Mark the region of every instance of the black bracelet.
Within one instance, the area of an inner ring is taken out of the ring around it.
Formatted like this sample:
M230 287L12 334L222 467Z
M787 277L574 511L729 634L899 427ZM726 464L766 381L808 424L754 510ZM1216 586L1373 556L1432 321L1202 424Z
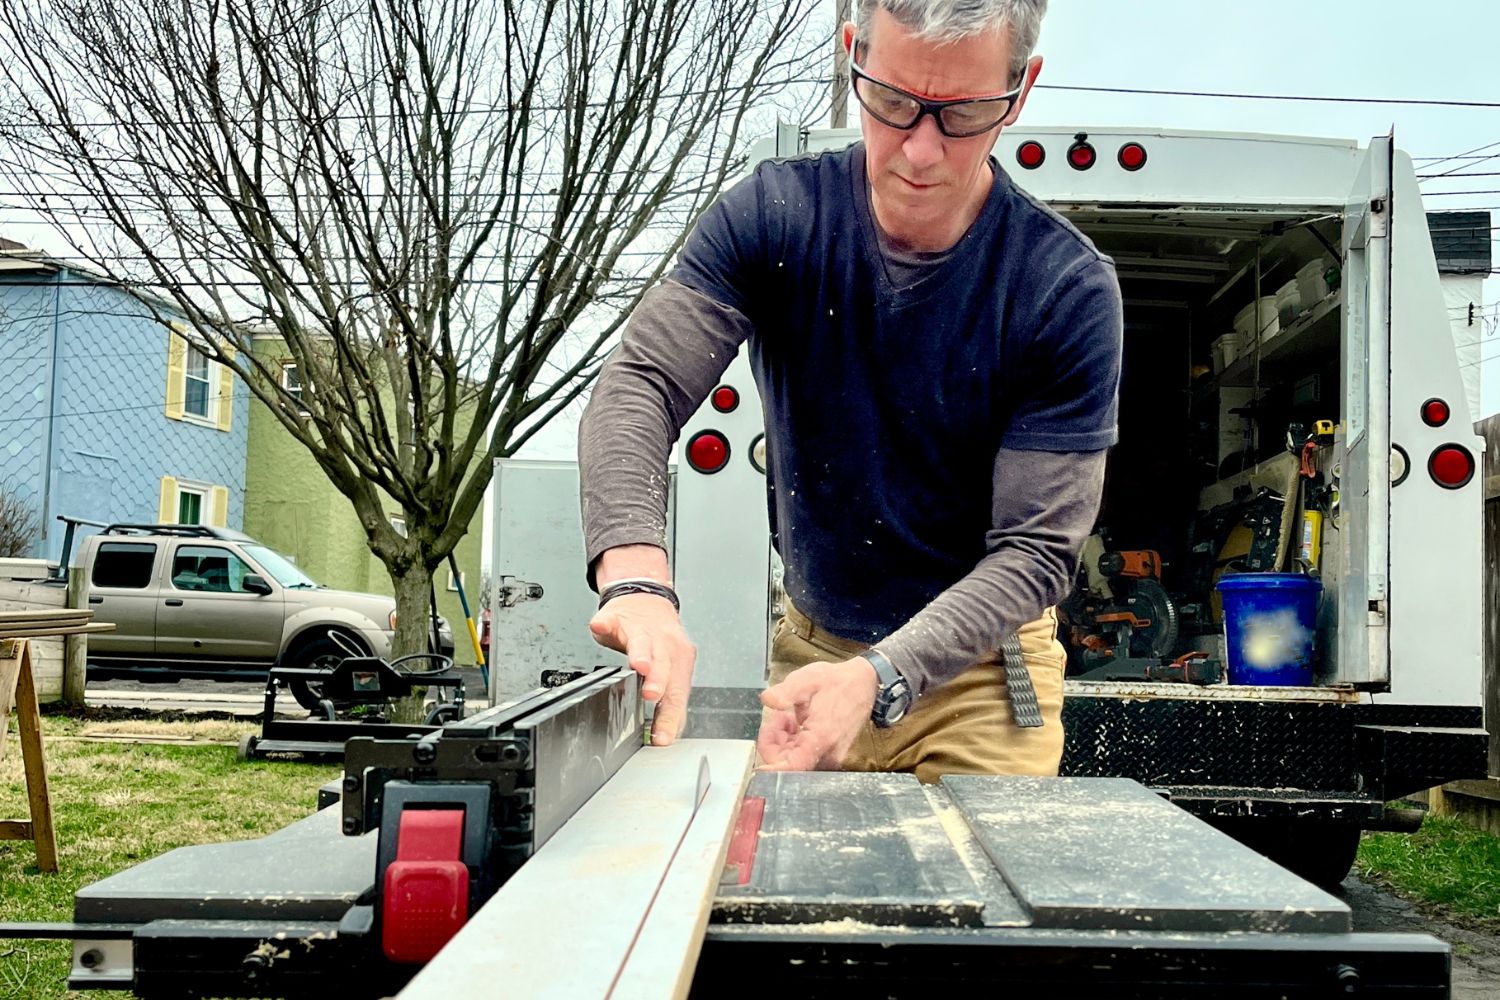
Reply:
M600 609L612 599L629 594L646 594L661 597L670 601L676 611L680 611L680 601L674 589L666 584L650 580L632 579L614 583L607 586L600 592L599 605Z

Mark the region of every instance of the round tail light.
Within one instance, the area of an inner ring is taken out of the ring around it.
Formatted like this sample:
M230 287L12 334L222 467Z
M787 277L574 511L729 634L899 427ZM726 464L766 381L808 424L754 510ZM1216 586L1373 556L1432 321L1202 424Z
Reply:
M1118 153L1118 162L1125 170L1133 172L1142 168L1147 160L1147 152L1140 143L1131 142L1122 145Z
M1038 142L1031 139L1022 143L1017 149L1017 160L1024 169L1035 169L1041 166L1045 160L1045 148Z
M1422 409L1422 420L1430 427L1441 427L1447 423L1451 415L1451 410L1447 403L1441 399L1433 398L1424 403Z
M730 453L729 442L722 433L714 430L705 430L691 437L686 449L688 462L693 469L704 474L713 474L723 469L728 462Z
M728 413L737 408L740 399L738 391L729 385L722 385L715 389L711 396L712 406L721 413Z
M1457 444L1448 444L1437 449L1429 459L1429 472L1433 480L1439 485L1448 489L1459 489L1468 484L1473 477L1476 467L1475 459L1469 449Z
M1081 135L1067 151L1067 158L1070 165L1077 170L1087 170L1095 164L1097 157L1094 147L1087 142Z

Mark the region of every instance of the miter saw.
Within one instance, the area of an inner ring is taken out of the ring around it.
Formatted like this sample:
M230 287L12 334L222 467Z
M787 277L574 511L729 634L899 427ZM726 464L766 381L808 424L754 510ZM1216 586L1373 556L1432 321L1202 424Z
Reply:
M1213 683L1223 678L1220 663L1197 651L1173 659L1179 636L1179 612L1175 602L1161 582L1162 562L1159 553L1151 550L1110 550L1104 532L1093 534L1083 547L1079 585L1059 609L1068 628L1074 677L1081 680L1128 680Z

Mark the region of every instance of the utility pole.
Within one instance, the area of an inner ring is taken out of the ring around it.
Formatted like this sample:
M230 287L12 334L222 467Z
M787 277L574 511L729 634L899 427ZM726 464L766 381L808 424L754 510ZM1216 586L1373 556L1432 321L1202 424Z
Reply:
M849 56L842 43L842 27L850 18L850 0L836 0L836 25L834 38L835 48L832 87L830 125L834 128L845 128L847 123L847 106L850 83L848 63Z

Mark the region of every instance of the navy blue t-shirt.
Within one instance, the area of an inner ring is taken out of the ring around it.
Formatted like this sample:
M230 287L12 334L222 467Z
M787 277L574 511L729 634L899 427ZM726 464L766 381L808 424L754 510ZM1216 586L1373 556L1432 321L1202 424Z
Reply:
M765 409L772 539L786 566L785 586L793 604L835 635L866 642L883 640L985 557L998 450L1099 451L1115 443L1122 304L1113 263L1067 222L1014 185L993 159L994 184L977 220L944 261L904 288L890 280L868 199L863 145L836 152L763 162L704 214L685 246L672 278L745 315L754 327L748 347Z

